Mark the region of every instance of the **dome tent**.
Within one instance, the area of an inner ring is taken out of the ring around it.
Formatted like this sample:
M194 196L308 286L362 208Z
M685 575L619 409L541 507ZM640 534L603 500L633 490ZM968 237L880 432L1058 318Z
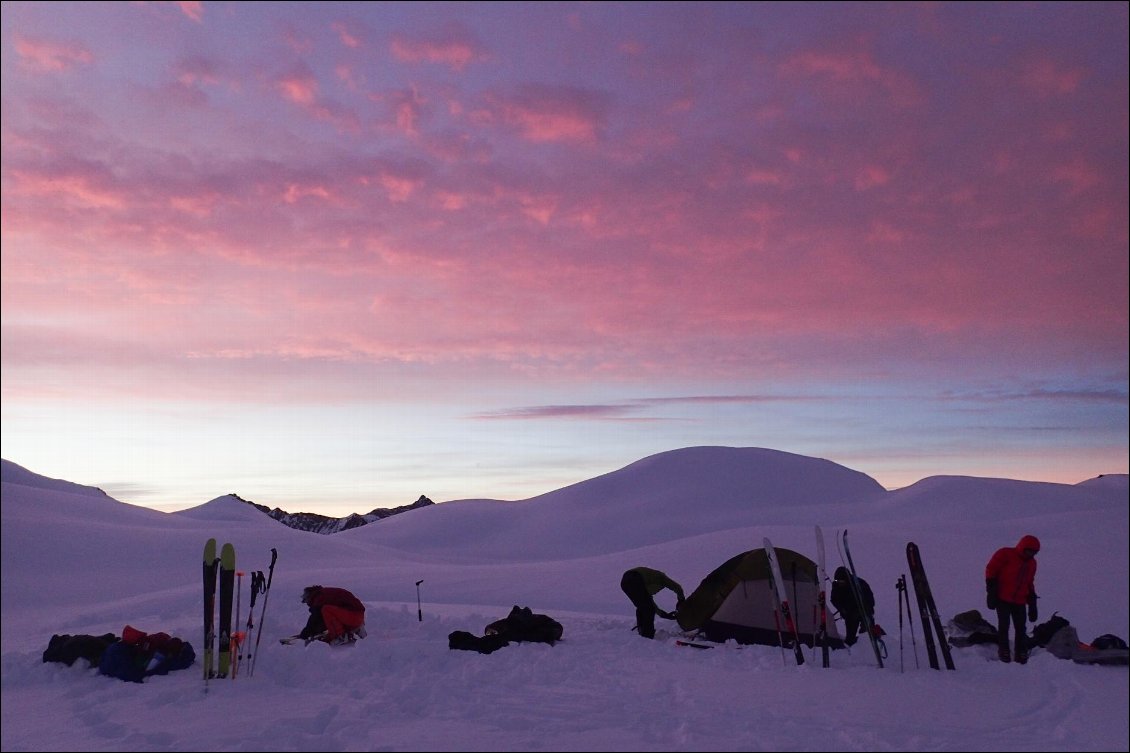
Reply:
M775 614L776 606L768 557L764 548L757 548L732 557L709 574L686 600L678 612L678 623L684 631L699 631L699 636L717 643L732 639L744 644L780 645L778 626L784 631L784 625ZM794 551L777 547L776 552L786 592L802 643L813 647L818 627L818 567L812 560ZM829 602L827 621L829 645L833 648L842 648L844 644L832 617L832 610Z

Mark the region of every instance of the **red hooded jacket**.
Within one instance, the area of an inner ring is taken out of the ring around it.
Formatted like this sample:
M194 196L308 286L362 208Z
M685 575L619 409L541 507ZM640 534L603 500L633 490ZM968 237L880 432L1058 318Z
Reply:
M1037 568L1037 563L1034 557L1026 554L1025 550L1031 549L1038 553L1041 544L1034 535L1024 535L1015 547L1003 547L994 553L986 566L985 575L987 580L993 579L997 581L997 595L1001 602L1022 605L1028 603L1030 599L1035 597L1034 579Z
M365 621L365 608L362 602L348 590L340 588L315 586L304 589L303 600L309 607L311 614L320 614L326 633L324 640L330 642L346 633L361 627ZM308 639L314 637L313 633L318 627L312 617L299 636Z
M312 610L328 606L338 607L350 611L364 613L365 608L362 602L348 590L334 587L322 587L312 592L310 597L306 602Z

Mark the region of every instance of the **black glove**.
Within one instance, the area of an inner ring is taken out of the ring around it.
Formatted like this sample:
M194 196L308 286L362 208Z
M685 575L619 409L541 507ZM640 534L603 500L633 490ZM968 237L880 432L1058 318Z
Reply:
M988 609L992 610L996 610L999 604L997 583L997 579L986 579L986 604Z
M661 610L657 610L657 614L661 617L665 619L672 620L676 619L676 615L672 612L668 612Z
M1035 623L1038 618L1037 596L1034 593L1029 596L1028 603L1028 610L1027 615L1030 622Z

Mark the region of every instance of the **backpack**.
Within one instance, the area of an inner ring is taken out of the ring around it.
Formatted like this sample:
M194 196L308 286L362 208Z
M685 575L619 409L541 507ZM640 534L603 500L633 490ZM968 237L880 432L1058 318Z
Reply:
M90 666L98 666L106 648L117 641L118 637L110 632L100 636L85 634L74 635L66 634L56 634L51 636L47 649L43 652L42 659L43 663L52 662L64 663L71 667L80 657L86 659Z
M122 639L108 646L102 654L99 664L100 674L131 682L141 683L144 678L153 675L164 675L171 671L188 668L195 662L195 653L191 644L162 632L148 634L128 625L124 628Z
M1103 650L1118 649L1125 650L1129 648L1126 641L1113 634L1104 634L1094 639L1091 643L1092 648L1096 650Z
M1061 629L1070 625L1069 621L1055 612L1049 620L1036 626L1032 630L1032 645L1046 648L1054 635Z
M449 649L456 650L465 650L476 651L482 654L489 654L505 646L509 645L509 641L498 635L488 635L479 637L465 631L455 631L449 634Z
M951 619L946 631L949 643L954 646L959 647L981 644L996 644L998 640L998 629L983 618L979 610L973 609L956 615Z
M497 635L509 641L526 641L553 644L562 637L563 628L560 623L543 614L533 613L529 607L520 607L515 605L507 617L489 624L484 631L488 636Z

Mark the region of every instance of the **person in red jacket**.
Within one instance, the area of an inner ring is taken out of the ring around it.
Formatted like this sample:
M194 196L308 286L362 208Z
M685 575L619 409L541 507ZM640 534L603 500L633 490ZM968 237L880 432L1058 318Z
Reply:
M309 607L310 616L304 629L296 637L307 641L320 640L330 643L341 643L350 642L365 635L364 626L365 607L357 597L346 589L315 585L304 588L300 601ZM282 639L286 642L293 639Z
M1009 647L1009 628L1011 623L1015 630L1015 660L1022 665L1028 661L1028 646L1025 617L1034 623L1038 618L1037 597L1034 585L1034 579L1037 568L1036 555L1040 550L1040 541L1034 535L1024 535L1015 547L1004 547L996 551L989 560L985 572L987 596L986 603L988 608L997 612L998 621L999 658L1003 662L1009 662L1011 658Z

